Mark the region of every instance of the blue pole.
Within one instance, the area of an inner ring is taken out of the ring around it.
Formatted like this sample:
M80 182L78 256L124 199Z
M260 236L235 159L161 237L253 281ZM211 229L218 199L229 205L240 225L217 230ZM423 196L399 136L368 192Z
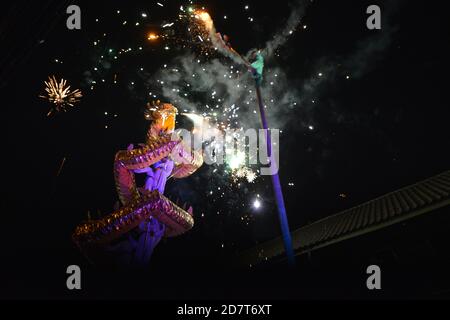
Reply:
M289 266L295 266L295 260L291 237L289 227L283 196L280 180L278 173L272 173L271 177L277 206L283 241L286 254ZM256 82L256 87L257 97L260 113L263 128L266 133L267 151L272 164L274 160L272 156L270 135L268 129L267 121L260 89L260 86L258 82Z

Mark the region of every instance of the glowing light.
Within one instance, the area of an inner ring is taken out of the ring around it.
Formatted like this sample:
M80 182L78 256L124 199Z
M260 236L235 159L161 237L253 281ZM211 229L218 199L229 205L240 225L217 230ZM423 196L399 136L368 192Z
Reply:
M148 34L148 38L147 39L151 41L154 41L158 39L159 37L160 36L152 32Z
M253 206L255 209L259 209L261 206L261 201L259 199L255 199L253 202Z
M227 162L228 165L230 169L235 170L245 164L245 153L243 152L236 152L238 153L233 153L229 158Z

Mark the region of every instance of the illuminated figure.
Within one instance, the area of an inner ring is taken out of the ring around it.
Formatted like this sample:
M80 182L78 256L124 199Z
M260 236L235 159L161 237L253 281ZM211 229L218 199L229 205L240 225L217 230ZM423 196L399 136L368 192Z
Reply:
M147 135L147 142L136 148L131 143L126 150L120 151L116 154L114 164L114 172L116 187L122 207L110 214L98 220L92 220L84 222L77 227L73 234L72 238L89 260L96 262L110 263L112 261L121 265L137 267L145 266L149 263L153 250L163 237L173 237L184 233L192 228L194 223L192 207L181 207L174 203L163 195L166 183L169 178L184 178L195 172L203 163L203 158L200 151L193 151L174 133L177 110L172 104L158 102L148 105L146 118L152 122ZM136 186L135 175L144 172L147 176L145 184L141 189Z

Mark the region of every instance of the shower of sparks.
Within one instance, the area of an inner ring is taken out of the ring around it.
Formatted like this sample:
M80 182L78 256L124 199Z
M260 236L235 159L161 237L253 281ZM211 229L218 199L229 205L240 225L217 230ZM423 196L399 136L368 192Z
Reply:
M246 154L242 150L227 156L225 161L227 166L231 169L231 178L234 183L239 183L240 180L245 179L249 183L253 183L257 177L257 174L251 168L247 166L246 159Z
M231 171L231 182L238 183L244 178L248 183L252 183L256 180L257 176L256 172L249 167L246 162L246 156L245 152L241 151L234 152L234 149L233 152L229 152L224 158L224 163ZM223 130L223 126L218 125L210 122L210 119L193 113L181 113L190 119L194 125L192 132L194 139L198 139L202 142L211 142L214 146L214 142L211 141L213 137L217 135L226 134L227 130ZM234 136L237 149L241 150L245 149L245 145L239 140L240 136L239 132L232 135L226 135L226 140L230 143Z
M206 30L211 31L213 28L213 22L211 16L206 11L200 10L195 10L194 13L195 18L201 20L204 25L206 29Z
M187 30L186 36L175 37L175 41L184 46L193 49L199 50L199 53L205 56L209 56L215 53L215 49L213 45L214 27L213 21L210 15L205 11L200 9L190 8L187 11L179 9L183 12L179 16L179 23L181 28Z
M54 112L59 112L63 111L66 112L68 107L73 107L75 103L79 101L82 96L82 92L78 89L71 91L70 89L70 85L67 85L67 81L64 79L62 79L58 82L54 76L49 77L48 81L44 81L46 88L45 86L46 95L39 95L39 97L47 100L52 103L52 107L48 113L47 116L51 115Z
M244 150L248 147L242 137L250 122L255 120L256 94L250 77L245 76L247 69L237 54L230 49L232 39L217 32L212 17L207 9L189 2L189 5L181 6L174 16L150 21L156 16L144 7L131 15L114 8L112 17L123 33L133 32L132 36L125 38L119 42L111 37L113 33L101 29L91 43L95 56L90 60L94 63L86 72L85 84L92 90L110 85L116 88L125 87L132 92L134 96L173 103L179 110L180 114L190 119L194 125L192 132L194 139L200 139L202 147L211 146L215 159L217 150L224 146L213 138L218 135L224 135L227 139L229 130L236 132L227 143L234 142L237 150ZM211 200L204 209L214 213L221 201L227 201L231 208L245 208L248 203L255 209L262 207L262 200L258 195L256 207L248 192L236 192L236 190L249 190L250 194L258 187L257 181L260 177L256 159L238 151L231 155L224 154L223 162L204 167L200 174L214 186L205 190L205 195ZM265 92L267 108L280 107L281 102L277 92L280 83L284 83L286 79L282 73L266 69L264 82L271 88ZM101 110L108 123L101 123L103 130L114 130L113 120L116 116L112 110ZM170 58L186 51L192 54L192 60L186 65ZM151 58L153 52L160 55L157 60L161 63L159 70L154 73L147 61L155 60ZM242 217L239 213L233 216L247 225L252 222L252 215ZM139 64L121 68L122 64L132 60L130 55L140 59ZM250 23L257 20L257 16L250 17L251 8L246 7L245 22ZM216 17L223 18L224 24L233 20L230 14L222 13ZM107 18L98 20L99 29ZM220 218L227 217L222 206ZM152 2L157 9L164 3ZM298 104L294 101L288 101L292 108ZM219 72L214 72L216 64L220 64ZM226 91L221 85L222 81L226 83ZM147 22L149 27L145 29L143 21ZM209 82L204 83L204 79L214 79ZM298 29L292 29L292 35Z
M248 183L253 183L257 177L257 174L251 169L249 167L243 166L232 171L232 175L234 182L238 182L241 179L246 179Z

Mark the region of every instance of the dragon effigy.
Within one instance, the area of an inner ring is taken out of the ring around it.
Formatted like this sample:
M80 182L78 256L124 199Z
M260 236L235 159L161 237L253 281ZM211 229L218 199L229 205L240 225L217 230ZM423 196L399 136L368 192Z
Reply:
M191 150L175 132L175 122L177 110L172 104L157 102L147 105L146 118L152 122L147 134L147 140L145 144L140 144L137 149L132 144L125 150L117 152L114 163L114 173L116 188L120 202L120 206L116 211L97 220L86 221L77 226L72 236L73 240L90 261L112 261L128 265L137 266L146 265L149 261L154 248L163 237L173 237L183 234L192 228L194 224L192 207L179 206L164 196L166 181L171 178L184 178L194 173L203 163L203 158L200 151ZM142 188L136 185L135 174L146 174L145 184Z

